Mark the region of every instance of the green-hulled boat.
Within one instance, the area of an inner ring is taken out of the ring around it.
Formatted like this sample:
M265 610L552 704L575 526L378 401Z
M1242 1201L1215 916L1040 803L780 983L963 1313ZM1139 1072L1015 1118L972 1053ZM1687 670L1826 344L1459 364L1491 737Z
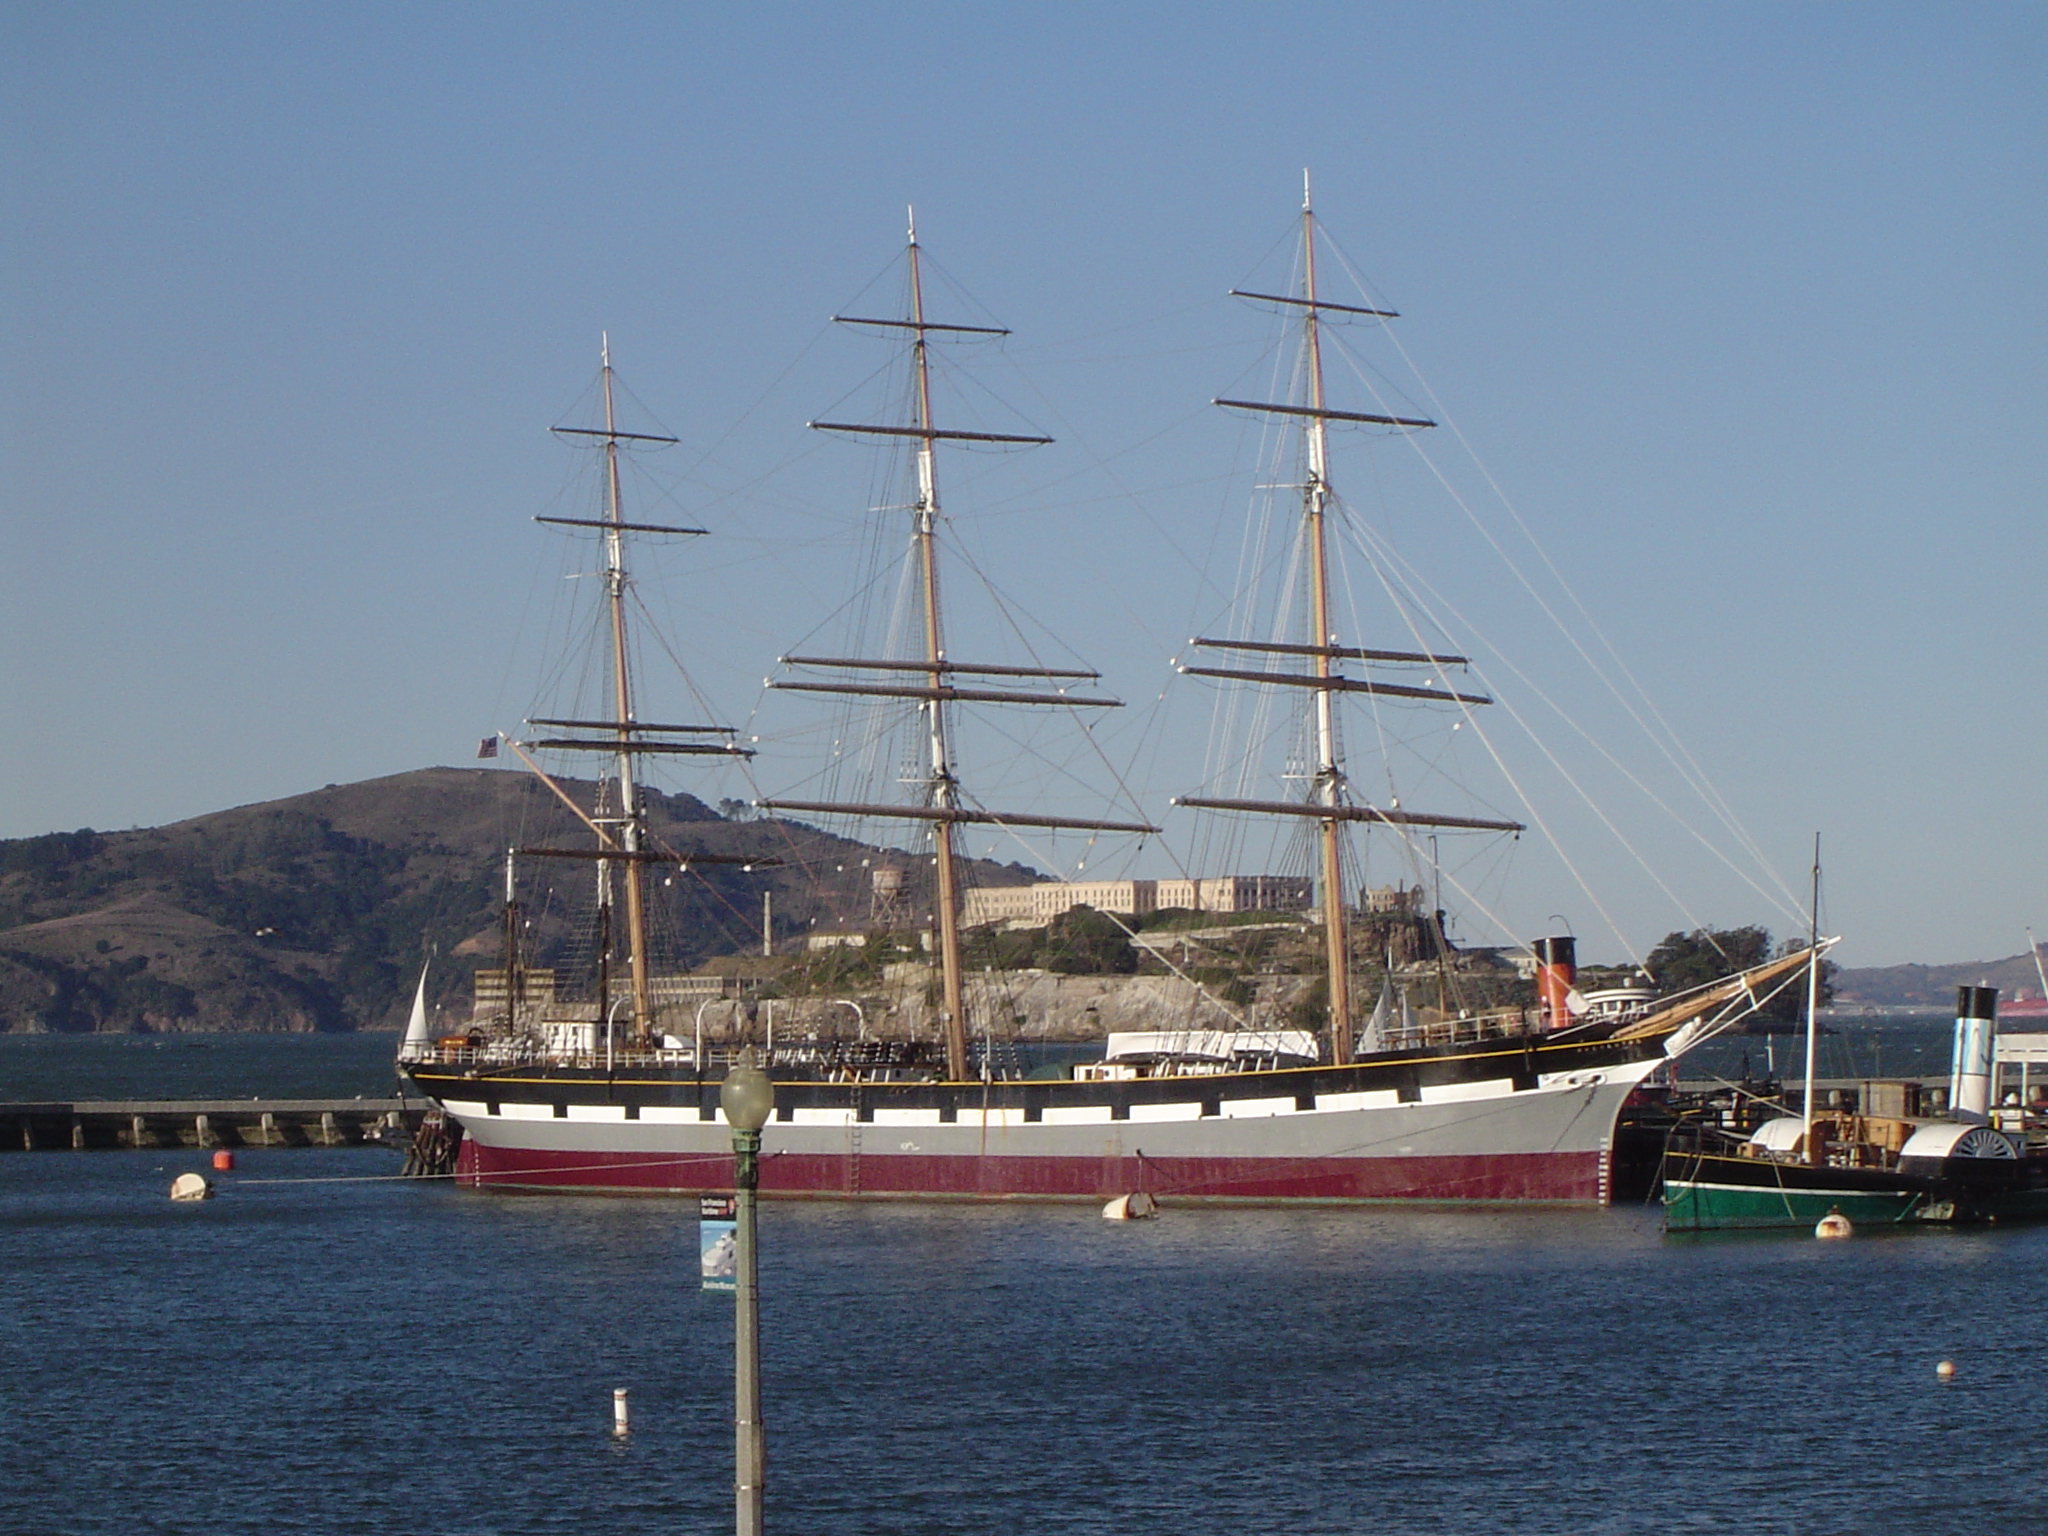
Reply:
M1825 1157L1868 1159L1863 1167L1847 1161L1810 1163L1803 1158L1803 1144L1781 1151L1709 1129L1675 1142L1666 1155L1664 1197L1667 1230L1672 1232L1769 1228L1813 1228L1825 1217L1837 1213L1859 1226L2002 1221L2048 1216L2048 1187L2041 1158L2026 1155L2018 1138L1996 1129L1943 1122L1890 1122L1908 1128L1899 1156L1885 1157L1886 1126L1873 1125L1867 1116L1817 1122ZM1826 1135L1833 1130L1877 1134L1874 1140L1840 1141ZM1784 1126L1799 1134L1802 1122L1786 1117L1768 1122L1758 1135Z
M1957 1035L1950 1090L1951 1116L1943 1119L1833 1112L1769 1118L1748 1135L1703 1122L1683 1122L1673 1132L1662 1163L1667 1232L1772 1228L1813 1228L1831 1214L1868 1227L1920 1223L1981 1223L2048 1218L2048 1149L2030 1136L2024 1111L1991 1109L1996 988L1959 988Z

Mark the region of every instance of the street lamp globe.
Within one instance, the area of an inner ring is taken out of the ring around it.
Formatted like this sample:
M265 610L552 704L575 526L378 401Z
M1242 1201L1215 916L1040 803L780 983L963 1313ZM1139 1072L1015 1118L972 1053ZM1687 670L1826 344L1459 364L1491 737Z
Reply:
M759 1132L770 1119L774 1105L773 1084L766 1072L756 1065L750 1048L729 1071L720 1088L720 1104L726 1121L736 1131Z

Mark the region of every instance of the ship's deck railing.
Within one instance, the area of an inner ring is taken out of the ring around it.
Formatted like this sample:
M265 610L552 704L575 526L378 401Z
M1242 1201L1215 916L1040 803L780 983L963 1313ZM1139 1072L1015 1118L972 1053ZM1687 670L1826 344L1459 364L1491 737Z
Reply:
M693 1065L695 1052L690 1048L615 1048L608 1058L604 1052L551 1050L514 1042L489 1042L473 1046L432 1046L400 1054L401 1064L460 1066L504 1066L535 1064L583 1068L668 1067ZM707 1059L717 1063L719 1056L707 1052Z
M473 1045L432 1045L399 1054L400 1064L489 1068L540 1066L612 1071L693 1069L697 1061L693 1047L615 1047L611 1052L551 1049L531 1041L499 1040ZM772 1070L817 1069L826 1080L871 1081L919 1080L929 1076L929 1068L915 1061L893 1059L881 1051L836 1056L809 1045L780 1047L762 1064ZM706 1047L704 1076L721 1079L744 1047ZM1022 1072L1007 1067L991 1074L998 1078L1021 1076Z
M1532 1009L1510 1008L1445 1020L1416 1024L1405 1030L1397 1026L1385 1031L1389 1049L1402 1049L1469 1044L1521 1036L1538 1032L1540 1017Z
M502 1067L529 1064L612 1070L695 1068L697 1055L692 1047L615 1047L611 1052L551 1049L531 1040L497 1040L462 1046L435 1044L401 1055L401 1063L469 1067ZM923 1077L933 1064L889 1051L890 1042L868 1041L834 1050L807 1043L776 1049L767 1066L816 1069L828 1079L876 1081ZM1410 1050L1468 1045L1543 1033L1540 1009L1508 1008L1385 1030L1381 1050ZM1109 1063L1088 1063L1074 1073L1077 1078L1102 1079L1130 1076L1196 1076L1228 1074L1303 1065L1298 1058L1263 1054L1229 1058L1160 1058L1132 1064L1137 1070L1111 1071ZM740 1048L706 1046L704 1076L721 1078ZM1000 1079L1024 1074L1007 1063L991 1075Z

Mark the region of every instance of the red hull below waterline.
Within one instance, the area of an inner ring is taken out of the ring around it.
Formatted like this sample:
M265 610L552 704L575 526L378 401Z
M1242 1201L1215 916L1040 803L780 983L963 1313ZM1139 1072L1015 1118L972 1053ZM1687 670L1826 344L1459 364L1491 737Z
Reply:
M1597 1152L1576 1152L1336 1159L1237 1158L861 1156L856 1174L845 1157L775 1153L771 1146L761 1157L760 1186L763 1195L801 1198L1098 1200L1143 1189L1166 1201L1388 1201L1603 1203L1607 1197L1605 1158ZM730 1156L634 1154L487 1146L465 1139L457 1162L456 1179L467 1187L615 1193L682 1194L732 1188Z

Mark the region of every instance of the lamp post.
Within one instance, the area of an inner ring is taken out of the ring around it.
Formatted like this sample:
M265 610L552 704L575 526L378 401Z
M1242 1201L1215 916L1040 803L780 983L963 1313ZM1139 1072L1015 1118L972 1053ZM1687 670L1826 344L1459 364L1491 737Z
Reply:
M628 992L612 1002L607 1012L605 1020L605 1067L608 1075L614 1070L614 1043L616 1014L622 1004L631 1003L632 997Z
M722 1082L719 1103L732 1132L735 1161L735 1474L736 1536L762 1536L765 1469L764 1435L760 1404L758 1314L756 1275L756 1195L761 1132L773 1112L773 1081L755 1064L751 1048L745 1050Z

